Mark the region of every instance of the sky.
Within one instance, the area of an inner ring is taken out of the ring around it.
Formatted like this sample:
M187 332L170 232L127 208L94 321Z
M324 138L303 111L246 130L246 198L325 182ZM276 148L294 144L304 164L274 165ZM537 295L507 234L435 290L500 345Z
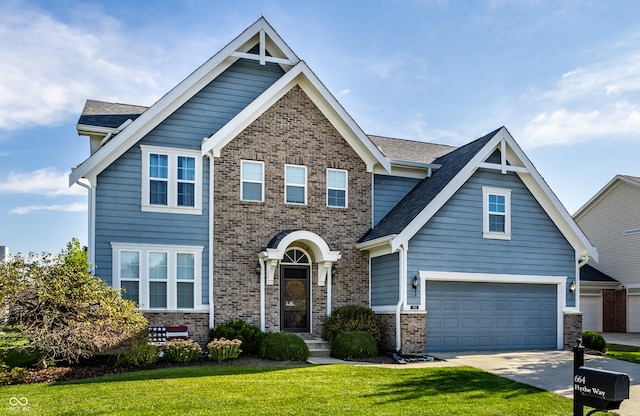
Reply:
M506 126L571 215L617 174L640 176L640 2L633 0L459 0L455 0L227 1L191 0L177 1L1 0L0 11L0 245L8 246L11 253L58 252L74 237L87 244L87 189L68 185L69 171L89 156L89 138L78 136L75 127L86 99L150 106L263 15L292 49L310 67L366 133L459 146L502 126Z

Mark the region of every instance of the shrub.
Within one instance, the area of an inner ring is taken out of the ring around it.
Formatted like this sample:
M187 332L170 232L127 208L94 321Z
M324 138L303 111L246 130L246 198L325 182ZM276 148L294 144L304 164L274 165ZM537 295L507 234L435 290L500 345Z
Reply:
M141 344L131 351L118 357L116 361L116 366L122 366L145 367L154 364L158 361L160 353L159 349L153 345Z
M381 334L377 317L372 309L357 305L349 305L337 308L328 316L324 319L321 337L326 341L332 342L340 333L351 331L364 331L370 333L377 343L380 339Z
M26 379L29 375L29 371L27 369L19 367L10 368L5 365L0 365L0 385L5 385L16 384L20 383Z
M241 352L240 347L242 341L238 339L229 340L223 337L219 339L215 338L207 344L207 346L209 353L209 358L218 362L228 359L236 359Z
M299 337L291 333L278 332L280 333L269 333L265 335L260 347L260 356L266 359L280 361L305 361L309 356L309 349L305 342Z
M370 333L363 331L348 331L342 333L337 336L332 343L331 350L331 356L340 359L349 360L378 355L378 350L376 341Z
M36 363L39 357L38 351L34 348L28 338L24 336L20 328L14 327L0 327L0 363L4 364L10 368L15 367L28 367Z
M607 346L606 342L602 336L598 333L591 331L586 330L582 332L583 345L587 348L603 352L606 352Z
M7 262L0 262L0 321L22 328L23 333L42 354L40 364L44 365L56 359L75 362L82 358L89 358L126 342L147 326L147 321L134 303L121 297L120 291L110 287L98 277L90 274L86 252L74 238L58 256L49 254L21 256L12 256Z
M182 363L190 362L198 360L202 351L202 350L199 344L193 340L189 339L186 340L179 339L175 340L167 341L162 348L165 360L169 362Z
M209 331L209 341L218 338L225 338L229 340L236 339L242 341L242 354L252 356L258 355L260 346L265 334L261 331L259 326L249 324L241 320L236 320L217 326Z

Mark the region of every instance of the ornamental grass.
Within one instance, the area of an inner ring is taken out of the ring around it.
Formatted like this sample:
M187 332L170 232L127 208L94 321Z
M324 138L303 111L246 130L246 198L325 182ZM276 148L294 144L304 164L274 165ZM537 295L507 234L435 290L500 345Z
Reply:
M210 359L219 362L229 359L236 359L241 352L240 347L242 341L238 339L229 340L223 337L221 338L214 338L211 342L207 344Z

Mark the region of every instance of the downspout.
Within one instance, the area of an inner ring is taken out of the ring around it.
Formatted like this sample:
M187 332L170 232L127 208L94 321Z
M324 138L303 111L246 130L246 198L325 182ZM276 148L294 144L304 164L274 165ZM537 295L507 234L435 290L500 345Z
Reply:
M214 159L212 153L206 153L209 160L209 240L208 255L209 259L208 263L209 291L208 289L209 305L209 327L214 329L214 287L213 257L214 253Z
M399 246L398 250L400 258L399 261L399 297L398 302L396 306L396 352L400 352L402 343L401 340L401 312L405 297L406 287L405 283L406 265L406 248L404 244Z
M83 183L79 178L75 183L87 189L88 191L88 244L87 242L88 250L88 261L91 275L95 272L95 205L96 187L91 185L91 181L87 179L88 183Z

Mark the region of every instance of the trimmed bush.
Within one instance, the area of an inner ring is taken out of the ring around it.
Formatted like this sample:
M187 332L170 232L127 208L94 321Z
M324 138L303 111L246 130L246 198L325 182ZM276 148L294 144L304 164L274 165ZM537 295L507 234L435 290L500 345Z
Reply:
M29 376L29 372L27 369L19 367L10 368L5 365L0 365L0 385L18 384L25 380Z
M142 344L136 347L132 351L121 356L116 361L116 366L122 366L145 367L156 363L159 359L160 351L158 348L152 345Z
M278 332L280 333L269 333L265 335L260 347L260 356L266 359L280 361L305 361L309 356L309 349L305 342L299 337L291 333Z
M8 326L4 326L0 328L0 364L4 364L10 368L17 367L28 367L33 365L38 361L39 357L38 351L34 348L28 338L23 335L20 328Z
M242 354L250 356L258 356L260 345L265 335L261 330L259 326L249 324L241 320L235 320L224 324L217 326L209 331L209 342L215 339L225 338L229 340L237 339L242 341Z
M339 359L348 360L374 356L378 354L378 350L376 341L370 333L363 331L348 331L342 333L337 336L332 343L331 350L331 356Z
M321 337L326 341L332 342L339 334L349 331L364 331L370 333L376 342L380 341L381 334L378 320L372 309L357 305L348 305L342 307L336 308L329 316L324 319Z
M209 353L209 358L218 362L229 359L236 359L241 352L240 347L242 343L239 339L228 340L225 338L219 338L221 339L214 338L207 346Z
M583 343L584 347L602 352L606 352L607 348L606 342L602 336L598 333L591 331L583 331L582 335Z
M180 363L185 363L199 360L202 350L199 344L193 340L189 339L185 340L179 339L175 340L167 341L162 348L162 352L164 353L164 359L169 362Z

